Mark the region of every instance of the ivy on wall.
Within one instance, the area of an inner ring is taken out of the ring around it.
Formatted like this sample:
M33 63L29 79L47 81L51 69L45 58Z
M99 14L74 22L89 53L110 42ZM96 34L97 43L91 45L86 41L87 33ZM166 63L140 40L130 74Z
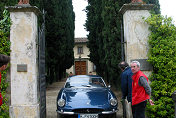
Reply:
M149 54L149 60L148 60L153 66L153 71L150 78L151 82L152 92L152 96L155 102L155 105L153 106L148 105L147 109L148 113L147 111L148 118L174 118L174 103L172 99L172 94L176 89L176 38L176 28L173 23L172 18L168 17L164 17L160 15L151 15L146 21L150 26L151 33L149 37L149 47L150 45Z
M10 55L10 38L9 40L10 32L10 26L11 24L9 12L6 10L4 10L3 14L3 18L4 19L0 20L0 54ZM9 118L9 109L8 98L6 96L6 90L8 86L8 83L6 82L7 68L6 71L1 72L2 76L1 81L1 86L0 84L1 89L1 93L3 97L3 103L1 107L0 108L0 118Z

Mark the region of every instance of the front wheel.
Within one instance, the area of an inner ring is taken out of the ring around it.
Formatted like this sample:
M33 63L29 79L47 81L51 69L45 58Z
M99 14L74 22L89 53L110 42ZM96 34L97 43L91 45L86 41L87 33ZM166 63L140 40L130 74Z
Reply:
M116 113L115 113L111 115L110 116L109 118L116 118Z
M57 118L63 118L58 112L57 114Z
M112 118L116 118L116 112L112 117Z

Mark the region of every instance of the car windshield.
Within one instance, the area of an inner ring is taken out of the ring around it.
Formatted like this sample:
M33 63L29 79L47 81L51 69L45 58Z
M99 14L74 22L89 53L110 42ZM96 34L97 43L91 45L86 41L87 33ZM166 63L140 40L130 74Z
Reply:
M68 78L66 84L65 83L65 88L73 88L71 87L78 88L86 88L84 87L88 88L86 87L90 88L93 87L93 88L97 87L95 88L100 87L106 87L105 83L104 82L101 77L97 76L97 77L86 76L80 77L75 76Z

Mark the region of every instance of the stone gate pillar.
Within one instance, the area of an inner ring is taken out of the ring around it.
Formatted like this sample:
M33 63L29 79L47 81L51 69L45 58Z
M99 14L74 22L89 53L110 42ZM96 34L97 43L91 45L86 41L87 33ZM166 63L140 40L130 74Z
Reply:
M125 61L129 63L134 60L136 60L140 62L141 64L141 69L145 74L149 75L152 68L148 62L147 63L148 56L147 58L148 49L148 45L147 40L148 42L148 37L150 33L148 24L144 22L143 17L147 18L148 17L150 16L149 10L154 6L150 4L137 3L133 2L129 4L124 4L120 11L123 15L123 19L124 35L124 40L123 44L125 56Z
M10 117L13 118L38 118L40 117L39 108L38 85L38 79L37 81L38 73L38 66L37 62L38 54L37 42L38 38L37 15L40 11L35 7L31 6L29 4L25 5L20 5L12 6L7 8L10 12L10 17L12 21L11 29L10 33L11 47L11 98L10 113Z

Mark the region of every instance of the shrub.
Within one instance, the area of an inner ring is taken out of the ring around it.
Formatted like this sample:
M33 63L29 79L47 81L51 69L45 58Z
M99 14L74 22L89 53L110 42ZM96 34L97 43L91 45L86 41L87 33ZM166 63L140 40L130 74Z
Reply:
M151 15L146 21L150 26L151 33L149 37L149 45L150 47L148 55L149 57L148 61L153 65L153 71L150 77L151 83L152 93L152 97L155 101L155 105L153 106L148 105L147 108L147 116L150 118L173 118L174 116L174 103L172 99L172 94L176 89L176 38L176 28L173 23L172 18L168 17L164 17L160 15Z
M4 10L3 14L3 18L4 19L0 20L0 54L3 54L10 55L10 41L8 37L9 37L10 31L10 27L11 23L10 21L9 12L6 11L8 10ZM2 76L1 81L1 86L0 84L1 90L1 91L3 98L3 103L1 107L0 108L0 118L9 118L9 111L8 98L6 96L6 90L8 86L8 83L6 81L7 70L2 72L1 71Z

